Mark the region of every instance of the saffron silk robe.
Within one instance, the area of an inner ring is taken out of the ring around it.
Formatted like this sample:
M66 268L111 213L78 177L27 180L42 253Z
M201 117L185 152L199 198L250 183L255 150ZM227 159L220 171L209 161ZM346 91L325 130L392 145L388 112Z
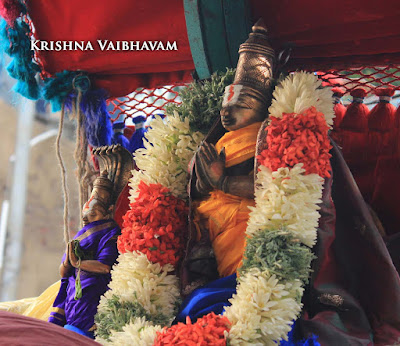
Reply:
M207 199L203 200L197 208L195 214L195 218L196 228L204 227L209 230L209 235L217 262L218 272L221 277L225 277L235 273L242 260L245 244L245 233L250 211L249 207L255 205L253 199L248 199L228 194L218 190L214 190ZM227 132L216 144L216 148L219 153L225 147L226 159L226 167L229 168L242 163L254 157L255 154L257 135L262 123L258 122L236 131ZM253 174L252 170L249 174Z

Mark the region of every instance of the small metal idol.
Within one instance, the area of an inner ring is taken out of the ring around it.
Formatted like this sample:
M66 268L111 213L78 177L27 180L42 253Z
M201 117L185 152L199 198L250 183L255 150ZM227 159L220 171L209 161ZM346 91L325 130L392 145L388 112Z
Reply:
M132 155L118 144L110 147L102 147L94 150L94 154L98 156L101 174L94 182L90 197L83 207L82 218L84 226L68 244L60 266L61 287L53 305L53 310L48 321L92 338L95 327L94 318L100 298L106 291L111 278L110 271L118 256L117 243L117 238L120 233L120 228L113 219L113 213L114 205L118 196L130 175L133 166Z

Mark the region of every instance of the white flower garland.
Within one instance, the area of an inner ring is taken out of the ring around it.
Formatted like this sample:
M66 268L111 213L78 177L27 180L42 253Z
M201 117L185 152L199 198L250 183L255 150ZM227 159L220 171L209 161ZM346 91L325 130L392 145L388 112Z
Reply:
M154 326L143 318L136 318L128 324L124 326L122 331L118 332L112 331L110 338L110 341L102 340L96 340L104 345L125 346L129 345L142 346L152 346L156 337L156 333L162 330L161 326Z
M138 185L142 180L146 183L158 183L169 189L174 196L186 200L187 198L187 193L186 189L188 176L188 166L191 159L200 142L205 137L199 132L191 132L188 119L184 121L180 120L179 116L175 111L173 116L168 116L165 122L158 116L152 121L151 126L145 135L146 140L144 142L145 148L139 149L135 152L134 157L136 164L141 171L135 172L129 183L131 196L130 197L131 203L137 197L136 193Z
M333 120L335 116L333 108L333 104L332 91L328 88L322 88L322 83L314 74L301 71L290 75L277 86L273 93L273 99L268 111L270 116L281 118L283 113L294 113L301 114L307 109L313 106L320 112L324 114L327 123L330 129L333 124Z
M275 275L271 275L268 271L261 272L258 268L254 268L241 277L237 293L232 301L232 306L226 308L225 315L232 324L229 334L230 345L276 345L275 340L279 340L283 335L287 335L291 328L286 322L294 320L297 316L298 312L301 308L301 304L296 301L296 296L302 292L301 283L299 280L283 284L279 282Z
M106 305L106 300L115 295L119 297L121 302L137 302L150 314L155 315L161 313L169 317L172 321L174 317L171 313L174 309L174 304L180 296L179 287L178 289L179 281L178 276L170 274L174 269L173 265L167 264L163 267L159 264L150 262L145 254L137 252L127 252L118 256L118 264L112 269L112 280L109 285L109 289L101 298L98 308L100 312Z
M141 180L146 183L158 183L168 188L175 197L187 200L188 166L199 144L204 137L200 132L190 132L189 120L181 121L176 111L173 115L168 117L165 122L159 117L152 121L151 127L146 134L145 148L137 150L133 155L140 172L134 171L129 184L130 188L130 201L133 202L137 196L138 186ZM170 273L175 269L172 265L168 264L162 267L157 263L150 262L145 254L137 252L127 252L120 255L111 273L112 279L109 285L110 289L101 297L98 312L107 311L107 303L113 296L117 296L120 302L130 302L139 304L151 315L164 314L172 323L176 304L180 297L178 277ZM105 345L152 345L156 336L156 332L163 328L143 318L137 318L121 328L124 330L118 332L112 330L108 341L97 337L97 341Z
M251 237L261 229L269 228L273 227L277 228L281 225L285 225L289 231L304 244L312 248L316 241L316 230L318 226L319 212L319 208L318 204L321 202L322 190L324 179L316 174L305 175L301 164L297 164L292 169L286 168L280 168L276 171L272 172L265 166L260 166L260 170L257 175L255 197L256 207L250 207L252 211L251 213L246 232L247 236Z
M267 271L262 272L258 269L252 269L240 277L236 293L230 301L232 305L226 308L226 315L233 324L227 336L231 345L275 345L281 339L287 340L287 335L290 330L294 320L299 316L302 306L300 302L304 290L300 281L280 283L274 275L270 275ZM259 232L268 229L278 229L283 226L297 239L307 246L311 247L316 243L318 222L320 217L318 205L321 201L324 180L316 174L305 175L301 164L297 164L292 168L281 168L273 172L262 165L257 175L255 195L256 206L251 211L246 233L248 237L252 237ZM270 115L281 118L283 113L300 113L313 106L323 113L328 124L332 125L334 116L331 90L325 89L318 89L322 83L312 74L301 72L288 77L274 91L274 99L269 109Z

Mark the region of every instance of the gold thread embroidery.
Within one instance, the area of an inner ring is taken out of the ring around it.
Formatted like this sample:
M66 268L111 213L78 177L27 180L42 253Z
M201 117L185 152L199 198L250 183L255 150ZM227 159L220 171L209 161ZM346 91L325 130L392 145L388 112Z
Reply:
M61 308L55 307L53 307L52 310L52 312L59 313L57 314L65 315L65 310Z
M97 327L95 323L88 331L91 332L97 330Z
M95 233L99 231L101 231L112 226L115 223L113 222L109 222L104 224L96 226L86 231L78 237L77 236L76 240L80 241Z
M64 318L63 320L61 317L54 315L50 315L51 318L54 318L62 322L64 322Z
M324 293L318 298L321 303L332 306L339 307L344 303L344 299L342 296L335 294L333 295L328 293Z

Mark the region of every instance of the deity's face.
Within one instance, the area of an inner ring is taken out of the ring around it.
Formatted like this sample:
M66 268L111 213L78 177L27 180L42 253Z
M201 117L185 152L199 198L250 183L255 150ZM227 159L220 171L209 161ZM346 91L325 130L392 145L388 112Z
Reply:
M107 219L109 218L109 214L107 210L105 210L104 205L100 201L95 198L91 198L85 204L82 211L82 217L83 223L85 226L90 223L96 221Z
M223 107L220 112L222 124L227 131L233 131L250 125L257 122L263 121L265 118L264 114L258 110L249 107L245 107L236 105L231 106Z

